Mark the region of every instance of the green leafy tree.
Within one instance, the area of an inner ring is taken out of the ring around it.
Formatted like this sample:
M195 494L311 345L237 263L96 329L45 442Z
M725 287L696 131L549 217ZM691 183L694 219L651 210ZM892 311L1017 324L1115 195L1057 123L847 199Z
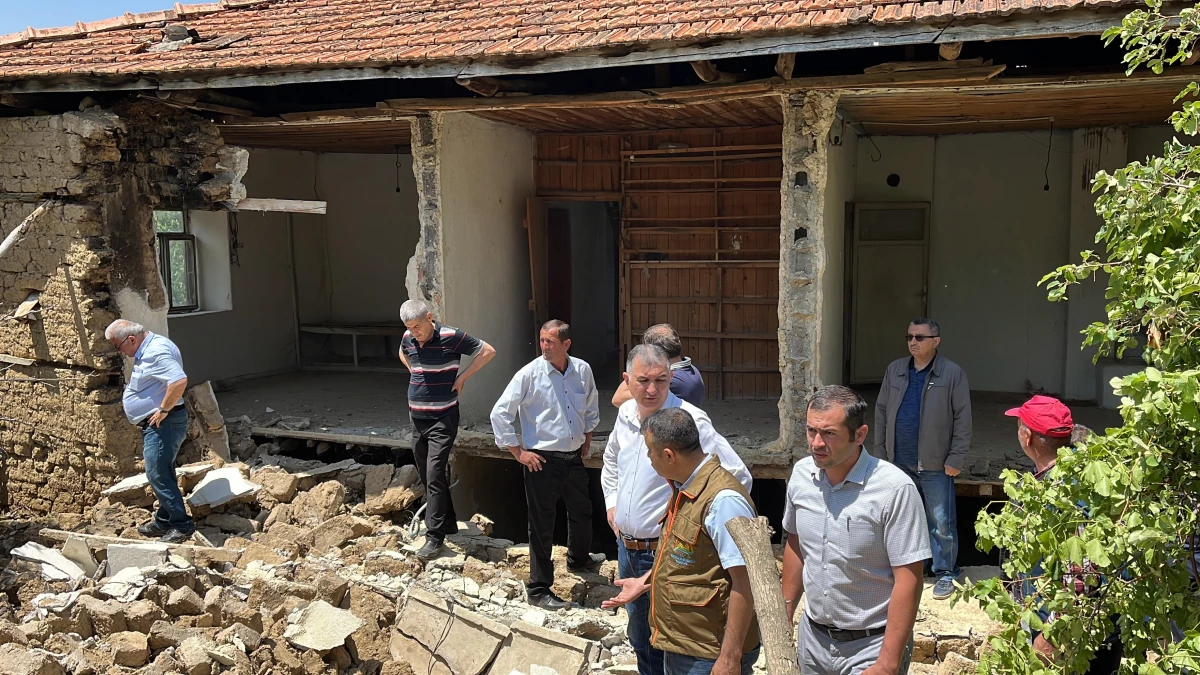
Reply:
M989 639L979 673L1081 673L1117 622L1125 649L1124 673L1200 673L1200 599L1190 577L1194 538L1200 530L1200 185L1200 149L1173 139L1164 146L1163 155L1095 177L1096 208L1104 223L1096 238L1103 252L1083 251L1081 262L1061 267L1043 278L1052 302L1066 300L1073 285L1106 274L1107 320L1085 328L1083 344L1098 347L1097 358L1140 348L1149 368L1113 382L1121 399L1122 426L1059 453L1057 464L1042 481L1009 469L1002 476L1008 501L999 512L982 514L976 525L982 547L1005 549L1004 570L1011 579L1027 575L1037 594L1017 603L999 578L980 583L958 595L975 599L1006 629ZM1129 72L1144 67L1158 73L1189 58L1200 39L1200 17L1192 6L1168 13L1154 0L1103 35L1107 43L1120 43ZM1180 93L1181 108L1171 116L1171 124L1184 137L1200 130L1200 88L1194 82ZM1040 630L1056 649L1056 658L1048 663L1035 653L1024 626ZM1038 603L1052 615L1044 626L1036 611Z

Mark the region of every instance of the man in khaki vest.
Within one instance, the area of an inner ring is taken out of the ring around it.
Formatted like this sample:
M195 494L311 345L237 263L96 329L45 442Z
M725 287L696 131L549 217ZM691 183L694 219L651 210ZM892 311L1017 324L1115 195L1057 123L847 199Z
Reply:
M698 428L690 414L682 408L663 408L646 418L643 425L649 460L656 472L670 482L673 490L658 546L658 554L653 571L639 578L617 579L621 593L603 605L606 609L623 605L650 591L651 646L664 652L665 675L749 675L759 654L759 636L745 561L725 527L732 517L756 517L749 494L734 476L701 450Z

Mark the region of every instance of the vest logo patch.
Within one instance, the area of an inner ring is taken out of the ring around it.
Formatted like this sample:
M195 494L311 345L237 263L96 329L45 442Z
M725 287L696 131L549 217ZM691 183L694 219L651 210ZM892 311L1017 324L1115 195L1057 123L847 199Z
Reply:
M691 544L676 539L675 547L670 552L671 557L675 564L681 567L689 567L695 563L695 555L694 550Z

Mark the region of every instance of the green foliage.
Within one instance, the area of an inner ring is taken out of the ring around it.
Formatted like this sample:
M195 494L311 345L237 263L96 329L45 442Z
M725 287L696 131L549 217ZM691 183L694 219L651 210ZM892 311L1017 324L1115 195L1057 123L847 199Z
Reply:
M1200 598L1190 584L1187 545L1200 529L1200 183L1200 149L1172 140L1159 157L1095 176L1096 210L1105 221L1096 238L1103 252L1084 251L1079 263L1061 267L1042 279L1052 301L1066 300L1072 285L1107 274L1106 319L1084 329L1084 344L1098 347L1098 357L1140 347L1150 368L1112 383L1122 398L1122 426L1060 453L1057 463L1042 480L1010 470L1002 474L1008 502L997 511L982 513L976 525L981 547L1005 549L1007 576L1028 575L1037 592L1019 603L1009 594L1009 585L993 579L963 590L956 599L973 598L1006 629L990 638L979 673L1082 673L1117 619L1125 649L1123 672L1150 675L1200 671ZM1121 43L1130 72L1142 66L1156 73L1187 58L1200 39L1200 15L1191 6L1169 16L1155 0L1105 33L1105 41ZM1200 126L1200 103L1188 99L1170 120L1180 134L1193 135ZM1059 659L1047 665L1034 651L1025 626L1038 630L1058 649ZM1194 82L1181 93L1178 101L1200 94ZM1052 615L1043 627L1035 611L1039 604ZM1184 630L1184 640L1172 641L1172 623Z

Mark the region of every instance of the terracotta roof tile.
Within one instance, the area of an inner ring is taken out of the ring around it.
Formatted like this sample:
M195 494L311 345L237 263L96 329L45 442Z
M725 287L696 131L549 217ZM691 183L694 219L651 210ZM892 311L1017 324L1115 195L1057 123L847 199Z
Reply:
M132 14L59 28L28 30L0 37L0 78L15 79L77 74L98 76L131 74L229 72L257 68L355 67L364 64L412 64L437 60L500 59L626 45L826 30L867 22L879 25L1004 16L1016 13L1062 11L1080 7L1119 6L1134 0L668 0L656 3L645 0L224 0L201 4L176 4L173 10ZM183 24L207 41L237 34L247 36L230 46L214 50L192 48L150 53L146 48L163 38L158 22Z

